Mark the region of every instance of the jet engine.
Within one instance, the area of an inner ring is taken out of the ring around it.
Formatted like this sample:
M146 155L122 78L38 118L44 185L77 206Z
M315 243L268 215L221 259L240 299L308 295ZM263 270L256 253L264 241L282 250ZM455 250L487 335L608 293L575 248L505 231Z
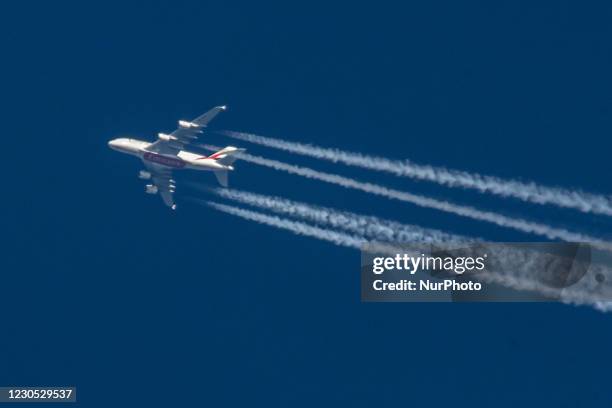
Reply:
M166 134L162 133L158 133L158 138L161 140L168 142L172 141L176 141L177 139L176 137Z
M141 170L138 175L139 178L144 180L148 180L151 179L151 173L146 171Z
M180 128L187 129L197 129L201 127L197 124L192 122L181 120L179 120L178 123Z
M145 187L145 192L148 194L157 194L158 190L157 186L156 186L152 184L147 184Z

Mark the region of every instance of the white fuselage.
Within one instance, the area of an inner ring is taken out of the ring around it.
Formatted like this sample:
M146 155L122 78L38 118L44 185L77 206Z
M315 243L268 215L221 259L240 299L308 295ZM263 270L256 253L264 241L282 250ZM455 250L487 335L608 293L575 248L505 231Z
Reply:
M212 171L225 170L234 170L231 166L220 164L215 158L211 158L194 153L182 150L177 155L167 155L148 151L147 149L152 143L135 139L125 138L120 138L109 141L108 146L114 150L139 157L145 162L155 165L172 169L187 169Z

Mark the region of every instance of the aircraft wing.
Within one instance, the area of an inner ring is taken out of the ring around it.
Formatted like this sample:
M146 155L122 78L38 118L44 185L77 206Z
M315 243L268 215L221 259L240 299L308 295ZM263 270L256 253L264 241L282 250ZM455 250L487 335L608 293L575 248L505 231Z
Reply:
M208 123L221 112L225 110L227 106L217 106L196 118L191 121L180 120L178 128L168 135L160 134L160 139L150 145L147 150L154 152L165 154L176 154L188 144L192 142L198 138L199 134L203 133L203 129L207 127Z
M174 210L176 206L173 198L173 194L175 190L175 182L172 178L172 170L152 164L145 163L145 166L151 174L151 182L157 187L157 191L166 205Z

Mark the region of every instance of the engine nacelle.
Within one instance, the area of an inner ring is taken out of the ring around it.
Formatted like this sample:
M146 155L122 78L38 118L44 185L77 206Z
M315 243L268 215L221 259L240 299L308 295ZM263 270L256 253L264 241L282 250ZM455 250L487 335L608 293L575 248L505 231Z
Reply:
M176 141L177 139L176 137L166 134L162 133L158 133L158 138L161 140L169 142L172 141Z
M139 178L144 180L148 180L151 179L151 173L146 171L140 170L138 176Z
M198 129L201 127L197 124L189 121L179 120L178 123L180 128L187 129Z
M145 186L145 192L148 194L157 194L158 190L157 186L150 184L149 184Z

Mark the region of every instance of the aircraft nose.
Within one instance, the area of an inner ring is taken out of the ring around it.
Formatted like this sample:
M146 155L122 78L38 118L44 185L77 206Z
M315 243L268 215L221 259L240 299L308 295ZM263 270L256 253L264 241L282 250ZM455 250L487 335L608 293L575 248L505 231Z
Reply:
M111 148L116 148L118 146L118 142L115 138L115 140L111 140L108 142L108 146Z

